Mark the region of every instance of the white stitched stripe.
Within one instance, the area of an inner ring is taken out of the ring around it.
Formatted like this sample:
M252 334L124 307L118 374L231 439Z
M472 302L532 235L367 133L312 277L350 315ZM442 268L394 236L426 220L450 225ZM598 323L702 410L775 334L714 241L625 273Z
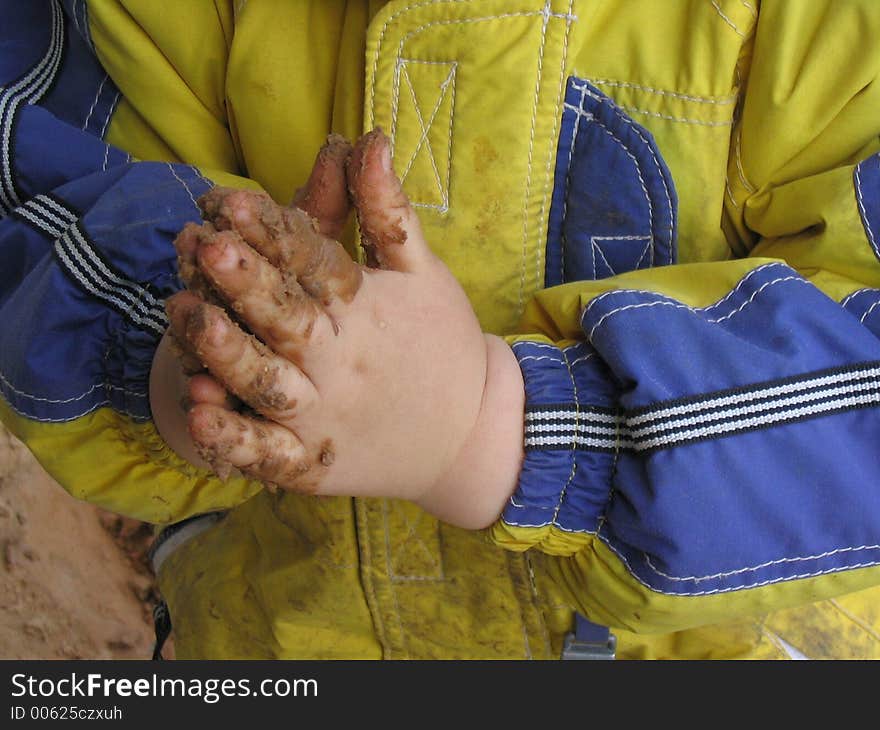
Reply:
M626 418L627 425L637 431L639 426L659 419L683 415L698 410L723 409L738 404L748 403L759 398L763 399L822 388L827 388L816 393L803 393L799 396L784 398L775 402L764 402L754 405L750 408L764 410L778 404L782 406L795 402L799 399L809 400L841 393L847 390L833 387L838 385L869 378L880 378L880 366L863 370L854 370L766 388L759 388L728 396L674 406ZM730 412L745 412L744 409L734 409ZM875 380L874 387L878 386L879 381Z
M32 103L37 101L53 81L59 67L63 45L63 17L57 0L52 1L52 34L47 52L38 64L23 78L0 94L0 119L3 125L0 146L0 206L7 211L19 203L12 180L11 141L11 129L16 110L23 100Z
M147 310L139 303L142 299L150 309L161 311L160 321L164 321L165 317L163 306L147 290L132 282L121 278L109 270L93 250L77 227L72 227L68 233L80 244L79 250L86 254L90 260L90 265L83 262L86 267L92 266L96 272L102 274L106 281L106 286L118 291L121 295L134 298L137 305L147 314Z
M61 217L66 219L70 222L75 222L77 219L77 215L69 209L46 195L41 194L32 199L38 201L45 207L54 209Z
M785 421L807 417L844 409L858 408L874 404L880 405L880 391L863 395L854 395L826 402L766 415L762 417L755 417L722 423L678 433L668 436L660 436L639 442L634 449L638 451L652 449L664 445L668 446L680 442L719 436L734 431L745 429L750 430L768 426Z
M562 411L558 410L548 411L535 411L527 412L525 416L526 422L530 421L546 419L569 419L573 421L577 418L589 418L598 421L613 423L618 422L619 418L613 414L597 413L582 409L578 414L574 411Z
M118 307L126 315L138 324L143 324L160 334L164 334L167 321L164 311L158 307L149 308L128 289L112 285L102 280L83 257L71 237L71 232L79 234L75 227L70 229L55 242L55 250L67 269L88 291ZM130 282L124 282L111 274L112 280L132 286ZM86 251L94 257L93 253L86 246ZM144 289L143 294L152 298ZM87 278L87 274L91 275L91 280Z
M572 445L631 449L638 452L710 438L716 438L732 432L753 430L791 421L839 411L861 408L880 404L880 367L870 367L837 373L772 387L762 387L724 397L699 400L622 419L612 414L551 410L526 413L525 444L532 447Z
M42 231L56 238L63 233L65 227L58 227L40 217L34 211L29 210L27 206L21 206L13 210L16 213L25 218ZM42 213L41 209L39 212Z

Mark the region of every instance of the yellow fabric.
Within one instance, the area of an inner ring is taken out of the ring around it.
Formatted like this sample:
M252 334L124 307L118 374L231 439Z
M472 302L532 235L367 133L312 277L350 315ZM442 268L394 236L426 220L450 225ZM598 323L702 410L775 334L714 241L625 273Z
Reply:
M381 124L393 139L395 165L421 216L430 243L463 283L486 330L559 340L579 339L577 320L581 307L600 292L623 284L661 291L698 307L714 301L760 259L724 261L742 255L783 258L837 298L880 278L846 186L855 161L877 150L878 64L879 17L872 0L807 3L764 0L756 37L756 3L722 0L716 3L572 0L532 0L342 1L89 2L90 23L99 58L124 95L107 137L140 159L178 160L197 165L217 181L246 176L282 202L304 181L316 149L329 131L351 135ZM240 503L225 520L172 553L159 576L171 609L180 657L557 657L575 607L619 627L620 655L632 658L783 657L786 643L817 656L880 657L878 589L775 613L773 609L877 582L866 570L700 602L655 594L639 585L601 545L573 541L556 533L495 528L494 538L445 526L408 504L384 500L320 499L256 491L248 484L221 485L203 475L184 478L150 427L135 427L104 409L72 424L30 424L5 411L3 415L52 469L52 447L83 455L58 457L53 473L75 494L156 522ZM564 82L571 73L591 80L651 131L675 178L678 191L680 261L694 264L540 291ZM88 453L75 436L105 430ZM155 493L172 500L166 511L145 505ZM682 627L729 617L738 622L677 631ZM149 459L153 448L169 460L166 472ZM115 485L101 480L115 465L122 478Z

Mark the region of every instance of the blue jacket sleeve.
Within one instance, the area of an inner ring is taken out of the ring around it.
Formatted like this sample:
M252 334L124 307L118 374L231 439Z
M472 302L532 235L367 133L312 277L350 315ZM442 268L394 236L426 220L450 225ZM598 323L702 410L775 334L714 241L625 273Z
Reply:
M0 412L10 429L28 444L46 468L73 494L143 519L165 522L239 501L256 490L254 484L223 484L179 460L164 444L151 424L148 382L153 353L167 326L163 300L181 287L172 240L185 222L200 220L196 199L212 185L193 165L133 161L127 153L102 141L120 94L94 56L88 36L83 4L48 1L7 7L0 42L0 344Z
M525 378L528 411L525 416L525 458L520 484L492 531L495 541L511 549L537 548L555 557L548 561L572 603L593 621L640 631L668 631L762 613L880 585L880 56L875 41L880 17L872 4L829 5L827 13L802 14L799 26L790 3L762 2L742 114L733 127L724 227L742 258L714 263L679 264L569 284L541 291L526 311L521 332L532 333L511 339ZM833 47L840 65L830 69L821 59ZM815 36L804 32L805 16L817 24ZM819 25L843 29L844 36L828 35Z

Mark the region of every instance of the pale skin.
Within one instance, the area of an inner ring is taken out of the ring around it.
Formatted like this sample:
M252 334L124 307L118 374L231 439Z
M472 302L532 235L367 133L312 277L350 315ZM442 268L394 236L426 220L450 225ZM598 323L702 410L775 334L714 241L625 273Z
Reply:
M187 226L176 240L182 275L190 287L166 301L171 327L156 353L151 378L151 402L157 427L172 448L197 466L208 464L222 476L232 468L283 489L325 495L390 497L411 500L444 521L469 529L485 528L497 518L516 486L523 456L524 381L512 351L502 339L483 333L467 297L446 266L431 251L392 167L387 138L379 130L361 138L353 149L339 138L332 139L319 155L309 181L294 200L295 207L279 207L265 195L217 188L201 201L206 224ZM335 240L344 226L352 203L355 209L371 267L356 264ZM180 407L179 394L186 394L187 412Z

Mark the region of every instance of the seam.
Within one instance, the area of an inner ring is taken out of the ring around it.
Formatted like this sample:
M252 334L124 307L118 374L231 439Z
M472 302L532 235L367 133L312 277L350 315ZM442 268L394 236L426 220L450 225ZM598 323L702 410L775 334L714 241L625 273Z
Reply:
M628 561L615 546L610 543L607 536L597 532L597 537L617 556L634 580L653 592L665 595L682 596L692 597L706 595L712 595L754 588L794 580L847 571L855 569L880 565L880 561L870 562L812 572L772 579L746 584L740 586L692 592L686 591L679 592L662 590L650 585L633 571Z
M688 310L696 314L702 311L673 300L658 300L658 301L638 303L616 308L603 315L592 328L587 336L588 340L592 340L593 335L600 325L610 316L622 311L657 306L669 306ZM752 294L750 298L736 309L720 318L707 318L706 322L715 323L725 321L743 310L748 304L752 303L758 294L770 286L787 281L796 281L804 284L811 285L808 281L798 276L789 276L775 279L764 284Z
M377 636L384 655L390 645L379 603L373 578L371 574L373 570L370 529L367 505L359 497L353 500L354 515L360 564L361 582L363 586L370 614L374 621ZM358 524L361 520L364 523L362 527ZM363 534L363 541L359 538Z
M112 116L121 97L121 91L117 91L108 109L107 115L101 129L99 136L102 141L103 140Z
M747 37L728 16L724 13L716 0L711 0L711 3L718 15L722 18L724 22L734 30L739 37L744 38Z
M455 107L455 90L458 61L439 62L421 61L413 59L403 59L398 56L395 68L395 91L392 106L392 146L394 145L399 111L399 91L401 70L409 89L420 128L420 138L401 177L401 182L405 181L423 145L427 145L428 154L441 200L441 205L413 202L414 207L434 208L445 214L449 209L449 196L451 172L451 157L453 126ZM412 62L423 63L427 65L446 65L451 67L445 79L440 86L440 93L426 125L419 106L414 88L405 65ZM429 137L429 133L448 92L450 96L450 116L447 143L447 163L446 184L444 188Z
M519 359L520 363L531 360L536 361L548 360L554 362L561 364L565 364L562 360L558 358L554 358L550 356L527 356Z
M867 211L864 204L861 186L860 172L862 163L855 167L854 179L857 196L857 201L864 227L867 233L869 242L877 258L880 259L880 247L878 247ZM880 155L877 159L880 160Z
M573 12L573 6L574 0L570 0L566 20L566 28L564 32L558 85L554 108L558 109L560 102L564 99L565 85L565 74L571 25L574 19ZM544 184L538 225L542 225L547 218L547 203L553 187L551 183L555 156L555 145L551 144L547 149ZM534 285L535 289L540 289L542 280L542 258L545 254L545 246L539 241L535 248L535 274ZM553 114L553 127L550 139L556 141L561 121L561 114ZM548 8L550 4L548 0Z
M175 170L173 165L167 162L166 164L171 173L175 179L179 181L186 191L192 202L194 206L198 209L198 206L195 198L192 192L184 180L179 176Z
M623 109L627 111L655 117L670 121L681 123L711 127L723 127L732 126L733 120L719 121L711 121L680 117L663 114L658 112L641 109L636 107L618 104L619 108Z
M531 119L527 164L527 172L525 184L525 199L523 203L522 220L522 243L520 285L518 295L518 312L522 313L524 306L526 271L526 259L528 238L529 206L531 195L531 181L534 150L535 134L543 69L543 60L546 44L546 40L549 17L546 13L550 10L552 0L547 0L544 7L541 36L541 41L538 53L537 71Z
M673 264L674 247L673 228L675 220L674 210L669 189L663 169L652 146L632 120L622 113L620 109L611 99L606 97L605 99L598 99L602 102L608 103L618 119L628 126L640 139L650 154L664 189L669 215L668 237L669 247L668 263ZM647 193L643 182L643 190ZM653 237L653 223L651 232ZM579 88L574 83L574 88ZM590 95L589 89L586 94Z
M15 182L12 137L12 131L22 103L35 104L39 101L56 78L64 50L65 32L64 14L58 0L53 0L51 4L52 16L52 31L47 49L43 56L25 75L9 87L0 87L0 123L2 123L0 147L0 220L4 217L9 209L16 207L20 202Z
M755 571L776 565L789 563L823 559L837 554L870 550L880 550L880 545L864 545L857 547L844 547L814 555L795 557L788 557L769 561L757 565L704 576L676 576L670 575L656 568L646 553L645 562L653 572L669 580L679 582L695 582L718 579Z
M572 484L576 473L577 461L576 457L577 449L577 442L576 437L572 439L570 451L571 465L570 473L567 481L561 490L558 501L551 519L551 524L556 525L558 515L564 500L568 487ZM565 364L571 383L575 409L573 416L574 420L575 434L580 427L581 409L578 391L574 374L566 354L562 352Z
M513 343L512 347L515 348L522 345L544 349L550 349L558 352L559 348L554 345L526 340L522 340Z
M778 659L787 660L792 660L793 658L782 643L781 638L774 633L770 631L761 623L756 623L760 632L772 645L779 655Z
M848 295L842 300L840 302L841 307L846 308L851 301L857 296L861 294L871 292L876 293L880 292L878 289L873 289L869 287L865 287L855 291Z
M386 569L386 573L389 579L389 591L391 594L393 607L398 626L400 633L400 642L404 653L408 658L409 652L407 644L397 593L391 578L394 573L391 564L391 556L390 537L388 521L388 511L389 499L383 499L382 502L383 507L382 512L383 527L385 543Z
M624 152L633 161L637 174L648 208L650 236L648 236L652 251L652 264L653 262L654 234L655 224L653 205L643 176L640 162L628 146L607 127L604 123L589 112L565 103L565 108L575 112L578 116L578 126L581 119L597 124L607 135L611 137ZM593 273L596 277L595 251L596 246L591 245L593 258ZM565 197L567 198L570 191L566 186ZM573 87L584 91L587 87ZM671 199L669 203L671 213Z
M584 80L598 86L607 86L619 88L632 88L647 92L652 94L670 97L696 103L703 103L717 105L721 106L735 103L739 96L735 94L723 97L699 96L681 93L628 82L619 81L608 79L584 78Z
M561 233L561 244L562 250L560 272L561 275L560 282L565 283L565 258L567 247L567 236L565 226L568 208L570 186L572 174L572 167L573 153L576 145L576 141L580 127L581 117L575 109L576 115L569 152L566 174L565 190L563 197L563 207ZM579 109L583 109L586 92L586 85L579 90L581 94L578 107ZM595 262L593 259L593 275L596 279Z
M750 194L756 193L756 188L750 183L745 174L742 161L741 154L742 126L740 127L735 136L734 148L735 154L735 160L739 178L743 185Z
M63 399L51 399L35 395L15 387L1 371L0 374L0 382L8 390L13 392L18 396L26 398L33 401L59 405L75 402L87 397L97 389L103 387L124 393L133 397L144 398L148 398L148 393L130 390L124 387L112 385L108 382L95 383L90 388L79 395Z
M725 176L725 189L729 199L733 206L738 210L740 209L740 205L737 202L733 194L730 184L729 177Z
M4 398L8 407L20 416L29 420L42 423L65 423L73 421L90 414L98 409L108 406L115 412L128 416L137 421L149 420L150 416L142 414L137 414L125 409L119 408L113 405L109 399L105 399L89 407L83 411L71 416L56 418L37 417L32 414L28 414Z
M740 0L742 5L748 9L753 18L757 19L758 15L756 8L750 3L746 0Z
M541 11L507 13L473 18L459 18L432 22L421 25L406 34L399 43L397 57L400 58L404 44L414 35L432 26L441 25L461 24L515 17L543 17L542 38L538 60L538 77L536 81L536 99L532 117L532 130L529 149L527 182L526 183L526 204L523 210L523 240L520 285L518 297L518 308L522 312L523 306L526 270L526 250L528 234L528 202L530 195L535 123L536 119L547 27L550 18L564 19L569 23L577 18L570 13L564 14L551 12L551 0L547 0ZM385 20L379 33L373 57L371 75L372 83L370 92L369 123L374 126L378 63L385 35L390 24L402 14L425 6L456 2L472 2L472 0L427 0L429 1L407 5L391 15ZM566 33L563 49L567 48L568 34ZM546 189L543 203L546 207ZM574 0L570 0L570 9ZM540 250L538 254L540 267Z
M439 574L439 577L431 576L423 576L397 575L393 569L393 560L391 563L391 569L389 573L389 577L392 581L396 579L404 580L422 580L445 581L445 572L441 562L435 559L427 545L416 532L425 514L420 514L414 522L410 522L399 505L395 503L395 509L401 517L406 526L407 534L400 543L398 547L398 555L404 546L412 538L424 552Z
M523 558L528 574L532 603L541 621L541 631L545 646L544 646L546 654L549 657L552 653L550 637L545 612L538 591L532 563L528 553L524 553Z
M867 318L880 303L880 299L871 305L860 318L860 323L864 323Z
M876 631L865 621L842 607L833 597L829 602L833 607L851 621L861 628L875 640L880 642L880 634Z
M105 73L104 77L98 88L94 99L88 112L84 123L81 129L83 132L87 129L90 119L106 83L109 78L109 75Z

